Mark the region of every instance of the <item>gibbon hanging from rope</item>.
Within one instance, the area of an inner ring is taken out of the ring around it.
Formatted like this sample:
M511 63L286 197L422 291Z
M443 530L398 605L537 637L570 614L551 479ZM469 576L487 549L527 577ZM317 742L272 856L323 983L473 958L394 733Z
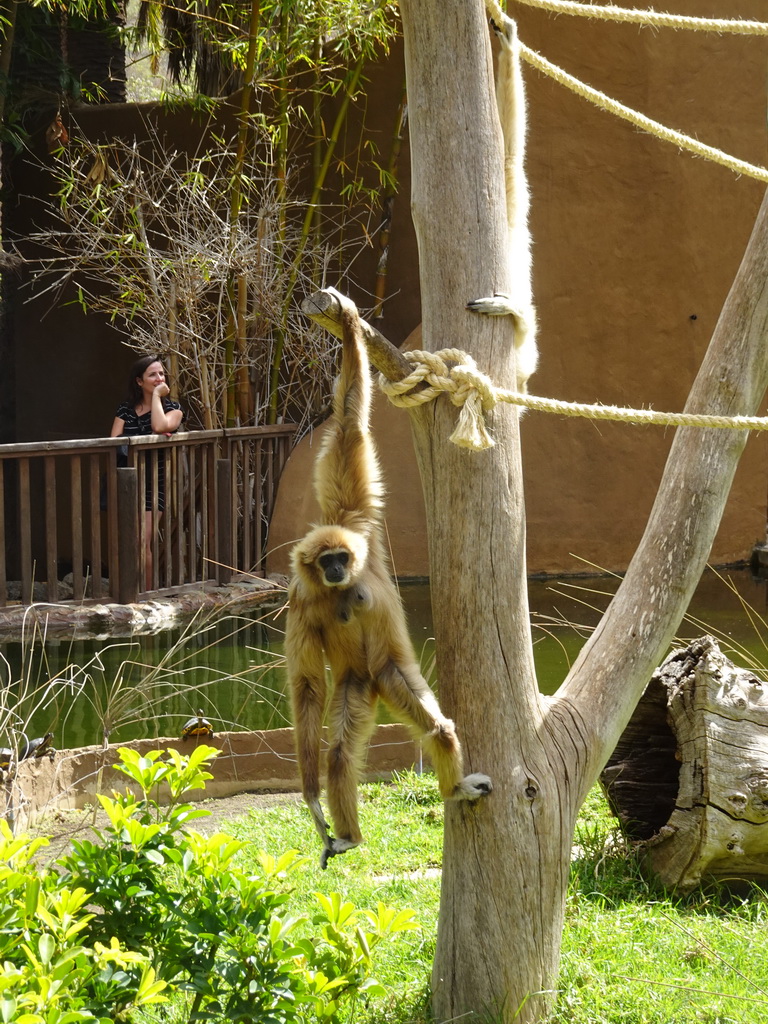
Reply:
M527 381L536 369L538 358L536 339L536 317L532 294L532 272L531 239L528 222L529 206L529 192L525 169L527 118L525 93L516 23L505 16L503 26L490 21L500 43L497 73L496 99L504 140L504 164L508 238L507 242L508 270L511 293L496 293L492 296L472 300L465 306L469 310L490 315L512 315L515 320L515 346L517 390L527 392Z
M463 775L461 748L453 722L443 716L435 696L420 673L399 595L391 578L383 541L383 490L378 461L369 430L371 386L369 365L355 305L335 291L340 306L343 335L341 372L334 391L333 414L315 466L315 487L322 519L293 549L285 648L296 744L303 794L323 843L321 865L362 842L357 810L357 785L366 747L375 722L375 709L379 698L421 738L434 767L443 799L474 800L491 792L491 780L483 774ZM332 683L328 712L327 794L335 835L331 836L320 802L320 749L327 693L326 661L330 667Z

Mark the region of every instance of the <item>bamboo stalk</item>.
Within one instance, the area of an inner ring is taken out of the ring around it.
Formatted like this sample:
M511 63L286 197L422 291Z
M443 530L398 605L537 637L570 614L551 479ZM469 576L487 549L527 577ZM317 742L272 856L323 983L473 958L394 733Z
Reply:
M288 311L291 305L302 258L311 234L315 206L319 204L322 190L350 103L359 82L365 60L362 53L349 75L343 99L336 116L319 174L314 183L313 190L308 202L299 242L291 266L284 298L284 306L281 321L284 326L287 322ZM285 327L277 333L270 376L269 423L277 422L277 416L279 375L285 340Z
M247 361L247 336L246 332L248 296L248 281L245 275L240 274L237 281L236 347L239 359L237 367L237 395L240 420L241 424L247 424L251 422L253 409Z
M171 392L170 397L178 402L178 368L177 335L177 291L175 279L169 283L168 304L168 333L169 365L171 380Z
M243 196L243 175L247 150L249 123L260 21L260 0L253 0L250 11L248 52L246 60L245 81L241 96L241 105L238 117L238 135L230 198L229 255L231 260L237 238L237 232ZM243 378L235 367L235 349L244 354L244 317L241 312L241 300L240 279L229 278L226 291L230 304L224 350L226 383L225 422L228 427L236 424L236 407L240 407L241 422L248 422L248 415L243 416L241 387Z
M407 98L406 87L404 82L402 96L391 142L390 157L387 168L388 180L388 189L382 201L382 215L379 232L379 258L377 265L374 289L375 302L372 319L383 317L383 302L385 297L388 268L389 247L393 210L397 192L397 171L407 118Z
M11 0L11 2L0 5L0 14L4 22L4 34L2 44L0 48L0 124L4 119L9 75L15 35L16 19L20 0Z

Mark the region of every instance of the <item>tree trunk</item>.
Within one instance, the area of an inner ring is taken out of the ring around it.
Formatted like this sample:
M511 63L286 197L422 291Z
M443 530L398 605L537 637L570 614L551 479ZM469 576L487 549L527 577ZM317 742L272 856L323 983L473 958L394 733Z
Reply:
M502 406L490 418L496 447L476 454L448 443L457 414L448 401L438 401L412 417L428 517L432 595L441 703L458 724L468 771L488 772L494 783L494 794L476 804L447 804L440 918L433 981L435 1015L441 1022L471 1011L505 1012L511 1019L526 995L549 987L557 966L562 918L562 892L567 878L570 829L561 827L562 815L542 726L544 706L536 685L527 600L524 513L517 414ZM402 2L412 147L412 208L419 243L424 347L470 349L480 368L502 386L514 386L514 330L512 318L480 318L463 310L466 300L508 289L502 143L492 88L492 66L487 24L481 2ZM532 995L517 1020L536 1020L548 999Z
M556 979L573 827L578 807L608 757L681 618L703 569L746 433L685 428L678 432L648 529L616 598L555 699L541 698L536 687L527 604L524 519L517 414L507 405L489 415L495 448L476 454L448 444L457 413L445 398L411 415L424 489L430 540L432 595L441 701L457 722L468 770L486 772L493 778L494 794L476 804L447 804L440 920L433 978L434 1011L438 1022L488 1012L519 1024L540 1020L551 1002ZM493 93L489 37L482 0L402 0L412 149L413 215L419 244L424 347L467 349L496 384L508 387L514 382L513 325L510 318L480 318L463 310L467 299L508 289L502 147ZM765 206L688 407L727 414L754 413L768 380L765 339L768 322L768 217Z

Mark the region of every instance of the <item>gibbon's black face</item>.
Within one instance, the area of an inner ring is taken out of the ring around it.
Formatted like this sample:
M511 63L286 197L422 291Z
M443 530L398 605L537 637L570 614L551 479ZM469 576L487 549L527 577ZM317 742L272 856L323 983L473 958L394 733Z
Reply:
M322 571L324 583L328 586L335 586L344 585L348 580L350 557L349 551L344 548L327 551L319 556L316 563Z

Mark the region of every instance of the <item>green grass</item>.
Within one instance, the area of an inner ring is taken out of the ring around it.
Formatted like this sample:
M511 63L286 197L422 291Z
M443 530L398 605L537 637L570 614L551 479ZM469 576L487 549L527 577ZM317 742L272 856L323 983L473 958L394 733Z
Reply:
M558 999L551 1024L768 1024L768 896L754 885L738 896L720 887L684 898L671 897L642 877L635 855L627 850L598 790L591 794L579 819L567 906ZM367 844L332 861L325 873L318 868L319 841L304 805L288 805L255 811L232 822L228 831L248 842L248 848L277 854L293 847L307 854L307 863L296 879L290 911L309 910L313 892L335 890L359 907L375 906L377 901L414 910L422 929L405 934L386 944L377 957L374 974L391 991L387 1002L354 1009L354 1024L422 1024L427 1021L428 982L437 924L443 807L433 777L404 773L394 785L372 784L361 787L361 823Z
M360 908L373 907L380 901L395 908L413 908L421 929L401 935L377 949L375 975L390 991L386 1006L379 1001L373 1008L355 1007L354 1024L385 1021L392 1024L425 1021L428 986L437 925L443 828L443 805L433 776L403 773L396 784L368 784L361 787L360 820L366 843L348 854L332 859L326 872L319 869L320 841L304 804L293 804L256 810L233 821L226 831L247 842L252 850L264 849L273 854L296 848L308 859L301 873L290 876L295 887L289 912L312 912L315 907L314 892L337 891Z

